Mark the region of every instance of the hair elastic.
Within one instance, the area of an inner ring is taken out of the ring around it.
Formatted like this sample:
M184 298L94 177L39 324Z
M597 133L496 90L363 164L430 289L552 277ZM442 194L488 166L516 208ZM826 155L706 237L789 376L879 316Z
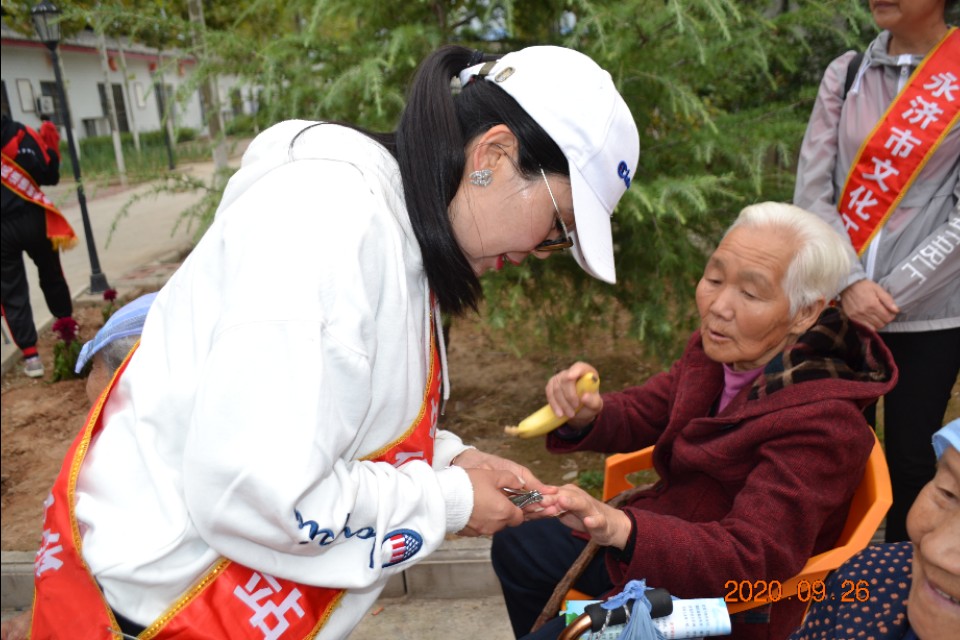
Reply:
M483 60L485 55L481 50L478 49L473 51L465 68L468 68L480 63L484 61Z

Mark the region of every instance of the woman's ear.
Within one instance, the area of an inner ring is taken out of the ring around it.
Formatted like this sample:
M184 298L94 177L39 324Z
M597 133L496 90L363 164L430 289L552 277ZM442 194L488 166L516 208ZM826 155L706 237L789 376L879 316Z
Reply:
M517 138L505 124L497 124L478 136L467 145L466 173L486 169L496 172L501 163L506 161L516 165L518 161L518 147Z
M826 305L826 300L822 298L801 308L796 314L791 324L791 328L790 333L798 336L803 334L815 325L821 313Z

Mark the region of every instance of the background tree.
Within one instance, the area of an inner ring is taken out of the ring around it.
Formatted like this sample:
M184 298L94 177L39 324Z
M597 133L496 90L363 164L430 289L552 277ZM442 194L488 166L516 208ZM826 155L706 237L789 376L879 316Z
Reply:
M532 2L477 0L420 1L380 0L249 0L232 6L210 2L207 42L218 58L200 61L201 72L239 74L261 91L260 127L287 118L346 120L376 130L392 130L403 104L403 89L422 58L442 43L454 42L490 52L507 51L534 44L560 44L582 50L611 71L633 113L641 133L641 159L630 190L614 218L619 283L615 288L586 277L569 256L544 262L532 259L483 281L489 300L488 319L527 347L576 342L577 331L604 329L644 341L662 354L671 356L694 323L693 290L705 258L720 235L742 206L759 200L791 200L794 181L794 161L822 71L831 59L848 48L863 49L875 31L861 0L811 0L793 3L762 0L588 0Z

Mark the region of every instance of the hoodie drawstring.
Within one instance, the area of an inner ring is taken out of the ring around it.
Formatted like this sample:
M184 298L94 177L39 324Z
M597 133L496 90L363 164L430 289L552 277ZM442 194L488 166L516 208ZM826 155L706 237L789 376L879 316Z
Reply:
M441 367L443 394L440 411L440 415L444 415L445 410L445 406L450 394L450 387L445 339L443 331L443 324L438 301L434 297L433 304L434 329L437 335Z

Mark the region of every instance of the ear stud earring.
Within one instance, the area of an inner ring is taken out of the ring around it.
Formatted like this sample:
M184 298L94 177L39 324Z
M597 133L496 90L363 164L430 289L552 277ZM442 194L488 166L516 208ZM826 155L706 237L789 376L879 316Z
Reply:
M492 181L492 170L488 169L484 169L480 170L474 171L469 174L469 179L471 184L482 187L488 186Z

